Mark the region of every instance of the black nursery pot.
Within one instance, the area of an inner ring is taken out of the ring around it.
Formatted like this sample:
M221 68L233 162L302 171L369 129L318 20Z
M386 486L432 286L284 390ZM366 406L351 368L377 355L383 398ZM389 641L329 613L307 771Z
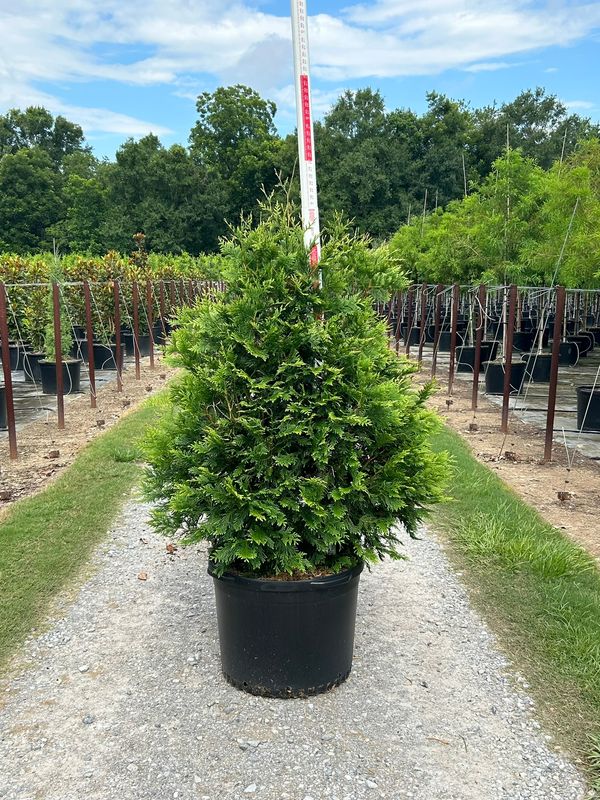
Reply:
M497 362L489 362L484 365L485 369L485 390L487 394L503 394L504 390L504 386L505 368L504 364ZM511 383L510 390L511 394L519 392L523 382L525 374L525 362L513 361L511 367Z
M94 368L97 370L117 370L116 351L116 344L107 345L99 343L93 343ZM125 346L122 341L120 351L120 357L119 370L122 370Z
M560 343L559 348L559 364L572 366L578 363L579 357L579 349L576 343L571 341L565 341Z
M595 342L595 338L592 334L582 333L578 335L567 336L567 342L574 342L579 347L579 357L585 356L593 349Z
M225 679L237 688L255 695L286 698L301 697L321 693L343 682L349 675L352 664L358 586L362 565L335 575L299 581L284 581L247 578L231 574L216 578L210 564L208 570L214 579L222 668Z
M518 351L529 351L533 344L534 335L532 331L515 331L513 335L513 348Z
M140 357L148 356L150 353L150 335L147 334L137 336ZM135 357L134 342L134 334L126 331L123 336L128 357Z
M457 372L462 373L473 373L475 368L476 346L464 346L457 350L458 357L457 364ZM491 345L481 343L481 350L480 365L491 359Z
M63 391L64 395L81 392L80 383L81 360L62 361L63 385ZM46 394L57 394L56 375L56 361L40 360L39 365L41 372L42 393Z
M450 352L451 348L451 331L441 331L440 334L438 344L438 352ZM457 330L456 345L457 348L461 346L464 340L460 333L459 334Z
M533 382L539 382L541 383L550 381L550 377L552 357L551 354L531 352L521 356L525 365L525 374L526 380L530 380Z
M39 363L40 360L44 359L45 354L42 352L26 352L23 359L23 370L25 382L32 383L41 383L41 369Z
M579 430L596 431L600 431L600 387L595 387L587 385L577 387L577 425Z
M6 398L6 390L4 386L0 386L0 430L7 430L7 421Z

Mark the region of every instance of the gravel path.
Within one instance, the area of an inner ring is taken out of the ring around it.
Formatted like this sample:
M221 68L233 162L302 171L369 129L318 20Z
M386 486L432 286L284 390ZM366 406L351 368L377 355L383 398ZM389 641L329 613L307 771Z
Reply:
M580 800L586 795L582 780L573 766L554 752L531 714L531 702L522 690L514 690L505 659L496 650L493 637L468 604L466 595L434 537L406 544L410 562L384 565L361 578L354 669L347 683L328 694L305 700L268 700L247 696L227 685L220 675L213 593L203 557L193 547L168 556L164 540L147 529L147 506L130 502L110 537L94 558L96 570L74 598L63 597L58 619L46 633L28 642L22 655L27 667L0 689L0 797L7 800L228 800L254 798L261 800L356 800L371 798L434 800ZM142 570L149 575L145 582L137 578Z

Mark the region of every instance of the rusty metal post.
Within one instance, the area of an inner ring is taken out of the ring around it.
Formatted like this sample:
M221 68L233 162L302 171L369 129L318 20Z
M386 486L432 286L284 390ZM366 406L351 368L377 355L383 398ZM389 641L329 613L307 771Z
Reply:
M155 364L154 359L154 340L153 323L154 319L153 312L153 300L152 285L150 280L146 280L146 309L149 334L149 346L150 350L149 355L149 361L150 369L154 369Z
M505 340L506 346L504 357L504 370L505 368L501 428L501 432L506 433L508 429L509 406L512 368L512 355L516 314L517 296L518 291L517 287L514 283L509 290L509 302L507 327Z
M93 344L92 312L91 309L91 292L89 283L86 279L84 283L85 315L86 317L86 331L88 358L88 371L90 387L90 404L91 408L96 408L96 395L95 372Z
M140 364L139 331L139 293L137 281L133 281L132 286L133 310L133 322L134 326L133 335L135 366L135 377L138 381L141 377Z
M460 291L460 285L454 284L452 288L451 326L450 359L449 364L448 395L452 394L455 370L457 334L457 320L459 307Z
M413 306L414 294L412 286L408 291L407 300L407 323L405 345L405 352L408 357L410 354L410 340L413 321Z
M473 376L472 397L472 410L476 412L478 403L478 390L481 365L481 350L485 321L486 288L484 284L480 284L477 297L478 312L477 317L477 325L475 343L474 372Z
M63 369L61 331L60 310L60 301L59 288L57 283L53 282L52 286L53 308L54 342L56 377L58 428L62 430L65 426L64 413L64 392Z
M166 315L165 306L165 289L164 280L161 280L159 284L159 304L161 324L163 333L163 337L167 338L166 337L167 333L166 328L166 323L165 319Z
M7 302L7 295L5 283L0 281L0 333L3 371L5 391L5 396L10 459L15 461L18 457L14 403L12 376L10 365L9 334L8 325Z
M425 339L425 328L427 316L428 287L426 282L424 282L421 289L421 315L419 337L418 361L422 363L422 358Z
M556 289L556 303L553 336L551 366L545 438L544 461L551 461L553 444L553 434L557 394L559 363L559 355L566 294L564 287L558 286Z
M444 290L444 286L441 284L437 284L435 291L434 324L433 350L432 361L431 376L435 378L437 367L437 361L440 335L441 331L441 312L442 294Z
M184 306L186 301L185 296L185 287L184 280L180 278L179 285L179 300L180 306Z
M402 304L403 300L401 292L397 292L396 297L396 311L397 315L395 333L395 345L396 353L399 354L400 341L401 333L402 309Z
M119 283L116 279L113 284L114 306L115 347L117 383L117 392L122 392L121 358L121 327L120 304L120 287Z
M169 289L170 311L170 317L173 318L174 311L177 305L176 292L176 288L175 281L171 280L169 284Z
M192 305L195 301L195 294L194 289L193 282L190 278L190 280L188 280L188 294L189 304Z

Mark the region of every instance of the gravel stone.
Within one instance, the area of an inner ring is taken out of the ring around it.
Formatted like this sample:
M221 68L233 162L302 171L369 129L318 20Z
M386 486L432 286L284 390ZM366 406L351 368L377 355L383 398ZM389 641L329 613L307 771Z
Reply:
M247 695L229 686L221 676L212 580L206 573L206 547L180 548L173 556L165 552L165 540L148 529L148 506L132 501L93 558L94 571L77 591L66 592L53 606L54 619L43 634L31 635L0 687L0 797L4 800L82 800L193 800L237 800L254 793L263 800L526 800L582 800L587 794L582 776L539 727L526 686L501 653L492 634L471 607L459 575L451 569L437 539L425 530L420 541L406 540L407 562L387 562L361 576L353 672L347 682L329 693L306 700L265 699ZM99 664L81 680L72 679L81 666ZM142 570L153 577L147 583L136 580Z

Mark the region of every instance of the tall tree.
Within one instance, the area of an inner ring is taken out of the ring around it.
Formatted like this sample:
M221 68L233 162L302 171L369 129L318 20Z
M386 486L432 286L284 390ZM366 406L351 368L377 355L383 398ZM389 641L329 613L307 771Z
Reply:
M277 183L276 168L281 140L277 134L273 120L276 110L275 103L264 99L248 86L239 85L222 87L211 93L205 92L198 97L197 108L199 117L190 134L190 148L193 159L207 172L213 174L223 182L226 198L226 214L234 222L241 213L250 213L256 210L263 189L268 192Z
M0 249L22 253L51 249L52 242L49 230L61 217L63 209L61 193L61 180L48 153L43 149L35 147L30 149L22 149L13 154L4 155L0 160Z
M55 119L48 110L42 107L32 106L23 111L14 108L0 118L0 156L9 153L13 154L23 148L38 148L46 152L55 164L60 164L66 155L85 149L83 131L81 127L59 115Z

